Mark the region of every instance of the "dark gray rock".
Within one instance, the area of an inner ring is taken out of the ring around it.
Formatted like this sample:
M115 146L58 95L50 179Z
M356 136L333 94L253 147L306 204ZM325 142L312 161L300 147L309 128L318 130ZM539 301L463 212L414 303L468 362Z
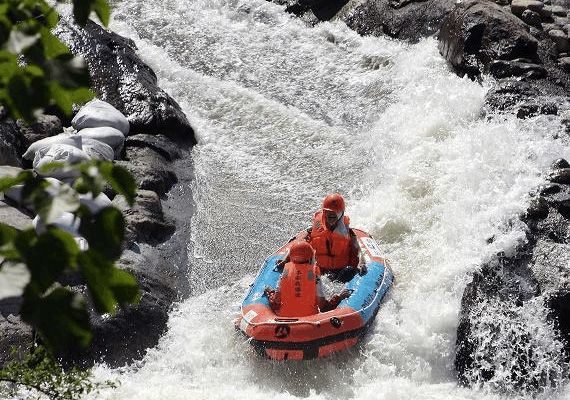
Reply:
M536 12L529 9L527 9L522 13L521 18L525 23L538 29L542 29L542 20L540 14Z
M544 7L544 3L540 1L536 0L512 0L510 8L512 13L517 16L521 17L524 11L529 10L540 13Z
M549 174L548 179L550 182L562 184L570 184L570 168L566 167L567 168L559 168Z
M164 196L177 181L177 178L166 158L150 148L146 147L139 147L127 146L125 152L125 160L115 162L125 167L134 175L140 189L151 190L157 192L160 196Z
M21 321L21 319L17 316L5 311L3 302L0 302L0 368L7 362L16 360L22 358L27 350L33 345L33 333L31 327ZM16 349L16 353L12 353L12 348Z
M364 35L380 35L385 34L397 38L415 42L424 37L431 36L437 33L445 16L455 8L455 0L433 0L411 1L369 0L363 2L342 17L349 27Z
M557 115L558 109L555 103L535 104L530 103L528 104L524 104L519 107L516 113L517 118L524 119L535 116L540 114L547 115Z
M159 135L140 134L127 137L126 142L126 147L147 147L158 153L169 161L173 161L180 158L182 156L182 152L179 146L178 146L165 136Z
M570 163L568 163L568 161L562 158L555 160L552 164L551 168L553 169L570 168Z
M88 66L94 89L103 101L107 101L124 114L130 122L132 134L142 133L161 134L190 145L195 143L194 132L186 117L175 100L157 86L157 77L150 67L141 60L136 53L136 47L133 41L106 30L90 20L83 29L67 19L62 19L55 32L57 36L69 46L74 54L83 56Z
M525 223L527 240L508 254L500 253L482 266L465 289L462 300L460 322L457 333L455 365L461 381L466 384L480 384L485 381L491 381L494 388L513 393L528 392L539 392L549 387L556 387L567 373L567 362L570 358L570 294L570 184L561 182L543 185L532 193L534 197L526 213L522 215L517 223ZM556 160L553 165L555 177L566 173L568 163L564 160Z
M21 167L22 165L22 160L21 156L24 151L24 145L21 134L16 123L10 119L2 119L0 122L0 165L7 165Z
M455 67L458 72L473 75L488 72L491 62L495 60L513 60L517 58L537 59L538 41L528 33L526 25L519 19L494 3L469 0L461 3L444 19L439 37L439 49L441 54Z
M173 302L177 297L174 287L172 266L165 263L158 265L154 259L149 259L146 255L126 250L116 265L134 274L137 279L142 296L139 305L127 306L111 318L107 316L99 316L92 312L91 317L93 340L88 350L81 354L74 354L72 358L89 365L97 361L104 362L113 367L119 367L143 357L147 350L157 345L160 338L166 331L169 311Z
M24 145L26 148L33 143L47 137L56 135L63 132L63 124L59 117L52 115L41 115L35 123L27 124L21 120L17 120L17 124L22 135L23 135Z
M135 203L132 207L127 204L123 196L120 195L115 197L112 204L122 211L126 221L126 241L128 246L134 242L140 242L152 244L157 244L162 242L169 238L175 231L174 223L164 216L160 198L155 192L148 190L139 190L136 198Z
M517 76L524 76L531 79L538 79L546 77L547 73L546 69L542 66L537 64L517 61L496 60L491 63L489 69L490 74L497 78L503 78Z
M550 38L556 45L557 51L560 53L564 53L570 51L570 42L567 35L560 29L554 29L547 32Z

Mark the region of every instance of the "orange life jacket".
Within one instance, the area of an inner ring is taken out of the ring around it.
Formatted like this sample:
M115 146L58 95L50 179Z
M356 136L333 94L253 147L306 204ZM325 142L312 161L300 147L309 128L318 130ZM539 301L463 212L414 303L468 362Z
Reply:
M320 275L319 269L313 264L299 264L288 262L284 267L279 286L280 298L280 305L278 315L288 317L300 317L312 315L318 313L318 295L317 280Z
M327 229L322 211L319 211L313 215L313 223L311 231L307 239L315 251L316 260L319 267L324 270L339 270L348 265L352 265L354 256L352 253L351 237L349 229L349 219L346 215L338 223L333 232Z

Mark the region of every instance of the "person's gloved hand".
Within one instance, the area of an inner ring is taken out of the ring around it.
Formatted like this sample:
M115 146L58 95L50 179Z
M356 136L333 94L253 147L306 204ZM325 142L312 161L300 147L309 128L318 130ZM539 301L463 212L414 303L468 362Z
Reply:
M352 293L352 291L348 289L344 288L338 295L339 299L342 300L348 298Z
M269 286L265 286L264 291L264 295L268 297L275 292L275 290Z
M359 264L358 268L358 272L361 276L366 274L367 273L367 269L366 264L367 263L363 262Z

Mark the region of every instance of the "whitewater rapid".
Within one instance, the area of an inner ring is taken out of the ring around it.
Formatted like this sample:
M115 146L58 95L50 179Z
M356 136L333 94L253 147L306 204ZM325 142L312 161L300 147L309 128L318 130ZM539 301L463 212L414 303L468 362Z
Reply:
M179 102L195 128L199 143L181 167L194 168L193 200L196 208L188 248L190 297L178 304L170 316L169 329L157 346L138 364L114 370L100 364L95 370L96 379L116 379L122 384L116 389L103 391L91 397L110 399L487 399L504 398L486 388L470 389L458 386L453 368L455 335L462 292L476 267L497 251L508 251L524 238L523 230L506 222L526 207L528 191L543 180L542 173L556 157L570 158L570 146L555 134L562 130L558 116L539 116L525 120L483 112L484 96L494 82L477 83L455 76L438 53L436 40L429 39L412 46L385 38L360 37L339 22L323 23L313 28L283 12L284 8L262 0L116 0L111 29L134 39L144 60L156 71L161 86ZM306 226L324 195L335 190L346 195L351 225L371 231L394 268L396 281L379 312L375 324L361 346L326 360L280 363L256 358L232 326L238 307L262 260L296 232ZM542 396L562 400L570 395L564 387Z

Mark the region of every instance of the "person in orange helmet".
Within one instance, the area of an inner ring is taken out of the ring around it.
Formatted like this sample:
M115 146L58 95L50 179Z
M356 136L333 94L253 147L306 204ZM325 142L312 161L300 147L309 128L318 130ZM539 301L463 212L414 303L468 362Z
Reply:
M283 266L283 270L277 290L266 286L264 293L268 298L271 307L279 316L292 317L302 317L328 311L337 307L341 300L350 296L350 292L346 289L327 300L322 293L319 267L315 266L314 250L308 242L301 240L293 242L286 258L288 260Z
M336 193L325 196L321 209L314 214L311 228L308 229L306 234L302 234L299 238L308 241L315 250L316 254L316 261L321 271L328 274L331 279L346 282L352 279L357 272L362 275L366 273L366 267L360 258L360 252L357 239L350 229L349 225L350 221L349 217L345 215L345 202L342 195Z

